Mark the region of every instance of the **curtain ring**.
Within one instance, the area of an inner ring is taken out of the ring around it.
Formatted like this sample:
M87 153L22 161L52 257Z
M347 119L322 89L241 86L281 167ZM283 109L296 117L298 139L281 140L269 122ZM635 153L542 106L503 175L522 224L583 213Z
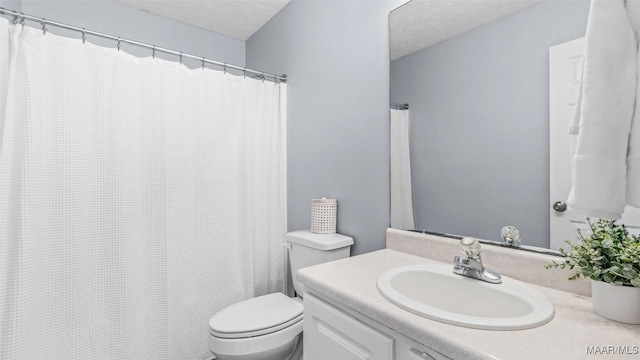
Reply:
M155 58L156 54L156 47L154 44L152 47L152 58Z
M121 45L121 39L122 38L118 37L117 42L117 50L120 51Z
M25 25L25 18L23 13L21 13L22 17L21 15L19 24L23 26Z
M246 78L246 67L244 67L243 70L243 77Z
M183 52L180 52L179 57L179 62L181 66L183 63Z
M82 35L82 43L84 44L86 40L86 33L84 28L82 28L82 33L81 31Z
M201 64L202 70L206 69L205 68L205 59L206 58L202 57Z
M225 61L223 69L224 74L226 74L227 70L227 64Z
M41 25L42 23L42 27L43 35L46 35L47 30L46 25L46 19L42 18Z
M13 17L12 24L15 25L18 23L18 15L17 14L13 15Z
M262 79L262 83L264 83L265 77L264 72L261 73Z

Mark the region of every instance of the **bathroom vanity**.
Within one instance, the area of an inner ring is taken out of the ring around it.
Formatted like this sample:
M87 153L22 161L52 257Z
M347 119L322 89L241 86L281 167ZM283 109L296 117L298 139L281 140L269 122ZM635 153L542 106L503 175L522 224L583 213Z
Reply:
M583 359L595 354L599 358L619 358L621 351L640 356L640 326L623 324L602 318L593 312L587 281L569 282L564 271L545 270L542 265L554 259L549 255L483 247L483 257L486 265L506 276L520 280L545 295L552 302L555 312L554 318L546 324L526 330L481 330L447 324L416 315L391 303L380 294L376 286L377 278L387 270L409 265L451 264L451 259L461 251L456 241L435 236L396 230L387 230L387 249L299 270L298 279L306 285L305 308L305 359L411 359ZM473 297L473 293L458 296Z
M397 332L347 308L340 308L331 304L330 300L325 300L308 293L304 300L305 312L305 323L304 334L312 340L305 344L305 359L339 359L343 360L356 359L386 360L399 359L448 359L448 358L427 347L412 340L406 336Z

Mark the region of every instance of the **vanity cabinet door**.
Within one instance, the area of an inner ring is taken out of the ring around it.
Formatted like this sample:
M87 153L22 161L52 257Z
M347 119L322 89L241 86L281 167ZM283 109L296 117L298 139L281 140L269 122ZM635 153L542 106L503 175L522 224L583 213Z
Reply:
M352 360L368 359L373 360L394 360L394 340L366 325L356 319L306 292L304 299L304 330L303 334L304 344L304 360L325 360L329 359Z

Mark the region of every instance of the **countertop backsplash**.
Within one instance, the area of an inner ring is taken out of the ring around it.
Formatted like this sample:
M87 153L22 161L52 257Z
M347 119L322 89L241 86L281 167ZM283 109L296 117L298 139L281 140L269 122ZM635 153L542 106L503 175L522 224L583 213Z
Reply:
M559 257L551 255L482 244L482 259L484 266L500 274L519 280L584 296L591 297L591 288L589 279L581 278L569 282L568 277L573 273L569 269L545 269L543 265L560 261ZM453 257L461 254L461 248L458 240L442 236L395 229L387 229L386 236L386 248L443 262L453 264Z

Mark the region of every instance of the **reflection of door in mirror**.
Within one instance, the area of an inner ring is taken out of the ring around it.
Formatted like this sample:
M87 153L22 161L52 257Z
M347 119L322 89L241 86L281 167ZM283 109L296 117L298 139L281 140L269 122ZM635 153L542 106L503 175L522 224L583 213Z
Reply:
M582 79L582 68L584 56L585 39L581 38L554 46L549 48L549 90L550 112L549 116L550 176L550 249L557 250L562 247L566 248L565 240L578 241L578 230L582 231L584 235L590 231L583 215L574 213L566 206L565 202L569 194L571 177L571 160L575 152L576 142L576 135L569 135L569 129L572 122ZM627 225L630 232L636 234L640 233L640 209L627 206L619 223Z
M569 210L565 202L569 194L571 177L571 160L575 151L576 141L576 136L569 134L582 79L582 71L584 56L585 37L557 45L549 48L549 90L550 112L549 117L550 175L550 249L557 250L565 245L565 240L576 239L577 229L587 229L585 219Z

